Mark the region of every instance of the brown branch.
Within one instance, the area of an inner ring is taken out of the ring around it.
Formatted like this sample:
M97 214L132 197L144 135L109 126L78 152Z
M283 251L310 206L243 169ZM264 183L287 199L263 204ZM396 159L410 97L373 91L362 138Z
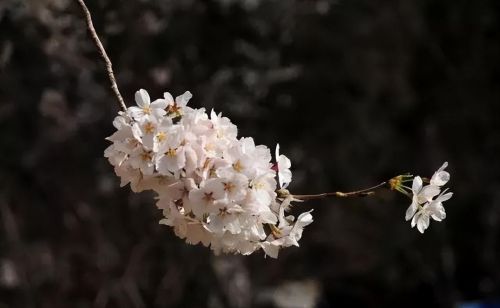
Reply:
M362 197L374 194L376 190L381 188L387 185L387 182L383 182L370 188L349 192L333 192L317 194L307 195L293 195L293 198L301 200L307 200L320 199L328 197L341 197L339 198L348 197L357 197L361 196Z
M95 44L98 49L103 60L105 64L108 75L111 85L111 87L122 109L125 111L128 110L121 95L116 82L112 67L112 64L99 38L93 25L93 24L90 12L87 7L83 0L77 0L82 10L85 15L87 26L87 28Z

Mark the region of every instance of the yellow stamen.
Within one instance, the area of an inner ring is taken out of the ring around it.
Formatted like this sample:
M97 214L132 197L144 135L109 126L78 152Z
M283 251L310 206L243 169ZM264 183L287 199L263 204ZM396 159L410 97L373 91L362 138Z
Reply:
M235 171L240 173L243 169L243 166L239 160L235 163L234 162L232 166Z
M170 115L180 116L181 114L181 107L178 106L177 103L172 104L174 105L169 105L167 108L167 113Z
M143 152L141 155L141 159L144 161L151 161L152 159L152 152L148 151L149 152Z
M216 175L216 168L213 166L212 166L209 171L209 176L212 177L216 177L217 173Z
M155 129L155 125L151 122L147 122L144 126L144 131L145 129L146 134L151 134L153 133Z
M252 188L258 189L262 189L266 186L264 184L260 182L257 182L252 185L254 187Z
M401 175L399 175L389 180L389 185L391 190L397 190L401 187L403 178Z
M281 237L282 233L280 229L274 225L269 225L272 233L275 238L277 238Z
M159 132L156 136L157 140L160 142L162 142L167 139L167 136L165 132Z
M170 157L175 157L176 155L176 149L173 149L171 148L164 154Z

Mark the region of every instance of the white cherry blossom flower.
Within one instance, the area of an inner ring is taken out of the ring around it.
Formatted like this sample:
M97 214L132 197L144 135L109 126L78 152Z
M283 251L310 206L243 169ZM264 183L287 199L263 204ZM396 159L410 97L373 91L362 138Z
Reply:
M140 140L143 146L149 149L153 149L153 147L158 127L158 123L155 117L149 117L143 119L139 122L134 123L132 127L132 131L134 136L137 140Z
M209 179L204 182L202 187L198 189L194 189L189 192L189 197L190 201L191 209L194 215L198 217L203 217L203 215L208 213L212 214L214 213L218 214L221 207L225 204L226 200L224 199L225 195L224 185L220 179L215 178L213 179Z
M252 195L253 202L259 207L268 207L276 197L275 188L276 190L276 182L273 174L267 173L259 176L252 180L250 183L251 190L249 191Z
M277 258L280 247L299 246L298 241L301 239L304 227L312 223L313 222L312 215L309 213L313 210L300 214L296 222L292 225L287 225L281 228L275 228L273 234L269 236L268 241L262 242L261 247L265 250L266 254L273 258ZM282 222L286 220L281 219Z
M452 197L452 193L445 193L445 191L434 200L430 202L425 204L415 215L412 220L411 224L412 228L416 226L420 233L424 233L424 232L428 227L430 223L430 217L436 221L441 221L446 218L446 214L442 202L448 200Z
M230 177L222 179L222 183L224 187L224 190L226 194L226 198L232 202L238 202L244 200L247 194L249 185L249 181L247 177L241 174L235 173Z
M237 135L237 127L233 124L231 122L227 117L222 117L221 113L216 114L214 110L211 110L210 119L212 123L215 135L218 140L223 140L227 145L232 140L236 139Z
M441 192L441 187L449 181L450 177L449 173L443 170L449 165L445 162L433 175L429 182L429 184L424 186L422 178L420 176L416 176L413 180L412 191L412 203L406 212L405 218L407 221L411 219L411 226L415 228L415 225L421 234L429 227L431 217L434 221L441 221L446 218L446 213L442 202L449 200L453 194L446 189Z
M244 212L244 211L239 205L235 204L231 204L222 207L219 211L219 213L214 214L210 214L207 220L206 227L209 231L220 234L224 233L226 230L232 234L237 234L241 232L241 226L239 218L236 214Z
M182 127L174 127L166 133L171 136L162 142L158 147L158 158L156 162L156 167L159 173L165 175L178 175L179 171L185 166L186 161L186 157L184 151L183 140Z
M157 100L151 103L149 94L146 90L142 89L135 93L135 99L137 106L133 106L128 108L129 113L136 121L140 121L151 117L155 117L159 118L166 114L165 108L167 107L165 100Z
M145 175L153 175L154 169L155 153L143 147L139 147L139 148L131 153L129 159L129 164L134 168L138 169Z
M412 187L412 191L413 195L411 204L408 208L406 212L405 218L407 221L411 219L418 209L419 206L424 204L440 193L440 188L434 185L429 185L423 186L423 182L420 176L416 176L413 181Z
M159 99L166 104L167 108L169 114L175 117L178 116L182 115L184 113L183 109L187 106L187 104L192 97L192 96L191 92L187 91L185 93L179 96L177 96L175 100L174 100L172 95L168 92L164 92L164 99Z

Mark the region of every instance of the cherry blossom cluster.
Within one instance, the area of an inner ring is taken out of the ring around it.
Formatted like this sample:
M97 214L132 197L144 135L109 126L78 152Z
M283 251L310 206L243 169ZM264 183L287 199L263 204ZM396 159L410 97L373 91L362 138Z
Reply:
M413 178L411 190L412 203L408 208L406 212L405 218L408 222L411 218L411 226L413 227L417 226L417 228L422 234L429 226L431 218L436 221L441 221L446 218L446 213L442 203L448 200L452 197L453 193L448 191L448 189L441 190L444 185L450 180L450 174L444 170L448 165L446 161L432 176L427 185L423 185L423 180L420 176L416 176Z
M279 152L279 144L276 148L274 164L269 147L255 144L253 138L238 138L236 126L228 119L213 111L208 115L204 108L196 109L186 106L192 95L188 91L174 99L170 93L164 93L164 97L151 102L149 94L141 89L135 93L136 106L130 107L115 118L113 124L117 131L106 139L113 143L105 150L105 156L114 167L116 173L121 179L121 186L128 184L134 192L153 190L157 195L157 207L163 211L164 218L159 223L173 227L176 235L191 244L202 244L211 248L215 253L226 252L247 255L262 248L266 255L276 258L280 248L298 244L304 227L312 222L311 212L302 213L296 218L285 214L294 196L284 193L292 178L290 160Z

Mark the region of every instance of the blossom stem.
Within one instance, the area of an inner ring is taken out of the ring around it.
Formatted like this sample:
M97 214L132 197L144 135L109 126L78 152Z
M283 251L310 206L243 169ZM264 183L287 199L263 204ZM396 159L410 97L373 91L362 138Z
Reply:
M103 60L105 64L106 69L111 85L111 87L116 97L121 108L126 112L127 108L122 97L118 88L112 67L112 64L99 38L93 25L92 18L90 12L85 3L84 0L77 0L85 16L87 28L93 40L95 45L99 51L100 55Z
M387 186L387 182L385 181L379 184L365 189L349 192L339 192L341 191L317 194L305 195L293 195L293 199L298 199L303 201L308 200L321 199L329 197L338 197L342 198L347 197L357 197L361 196L362 197L374 194L376 190Z

